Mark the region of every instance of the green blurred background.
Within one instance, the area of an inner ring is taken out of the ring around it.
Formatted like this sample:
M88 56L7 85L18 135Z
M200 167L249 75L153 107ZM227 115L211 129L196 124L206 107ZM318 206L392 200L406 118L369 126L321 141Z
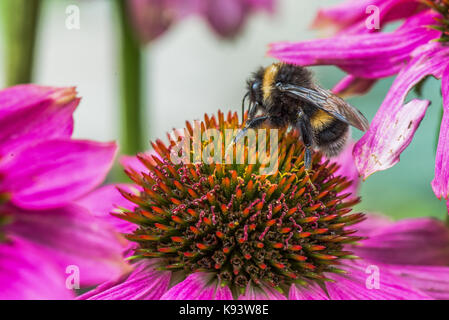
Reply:
M144 92L147 107L144 116L147 132L146 140L165 136L165 132L173 128L183 126L185 121L201 118L204 113L214 113L217 109L228 110L239 110L246 77L259 66L270 64L273 60L265 56L268 43L283 40L299 41L319 36L318 32L308 29L318 9L339 2L335 0L301 1L295 0L278 0L277 12L272 16L262 13L252 16L243 32L235 40L223 41L214 36L202 19L195 17L187 19L179 23L145 49L144 71L147 81ZM120 123L118 114L119 104L119 79L121 72L117 62L119 30L116 23L117 17L111 0L87 0L81 1L45 0L39 21L33 82L45 85L62 86L76 86L83 100L75 115L76 121L75 137L104 141L117 140ZM376 173L361 184L362 203L358 206L360 210L384 213L396 218L424 216L435 216L443 219L447 214L446 205L435 197L430 186L433 177L438 125L441 111L441 100L439 83L432 78L424 85L423 95L433 101L409 148L402 154L400 163L387 171ZM371 120L394 79L386 79L379 82L368 95L349 99L359 109ZM335 67L314 67L317 78L325 87L332 87L345 74ZM81 17L81 28L77 30L68 30L65 25L67 5L79 5ZM0 87L5 87L3 49L4 41L0 37ZM362 134L354 130L353 136L358 139Z

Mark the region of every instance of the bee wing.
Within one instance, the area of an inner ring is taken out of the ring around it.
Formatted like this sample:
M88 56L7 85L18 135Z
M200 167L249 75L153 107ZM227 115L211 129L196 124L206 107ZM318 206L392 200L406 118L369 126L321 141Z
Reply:
M358 109L355 108L342 99L331 92L316 85L314 88L309 88L288 84L276 84L277 88L281 91L298 98L304 101L312 104L318 108L330 114L339 120L353 126L362 131L368 130L369 126L369 122Z

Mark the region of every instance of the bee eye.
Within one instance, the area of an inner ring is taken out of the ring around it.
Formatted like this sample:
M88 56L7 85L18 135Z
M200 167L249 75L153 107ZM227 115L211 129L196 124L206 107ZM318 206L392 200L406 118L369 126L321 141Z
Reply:
M255 91L259 89L260 85L260 83L258 82L254 82L252 85L252 90Z

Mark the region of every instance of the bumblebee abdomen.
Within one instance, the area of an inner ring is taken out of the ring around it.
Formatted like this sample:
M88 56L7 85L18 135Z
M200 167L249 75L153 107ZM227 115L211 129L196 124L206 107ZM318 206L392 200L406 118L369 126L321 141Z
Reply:
M349 133L349 125L337 119L333 118L331 120L320 126L312 127L315 133L315 142L318 148L324 152L328 157L336 156L342 150L346 143L347 138Z
M315 109L313 113L310 117L310 121L313 129L318 130L318 131L323 129L333 124L334 120L336 120L335 118L328 113L322 110L316 109Z

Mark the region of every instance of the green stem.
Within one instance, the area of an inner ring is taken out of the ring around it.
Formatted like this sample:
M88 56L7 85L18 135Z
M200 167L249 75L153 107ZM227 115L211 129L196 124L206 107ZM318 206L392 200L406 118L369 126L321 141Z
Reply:
M2 0L2 10L4 23L5 35L6 82L6 86L10 86L23 83L30 83L32 79L35 46L39 16L41 5L41 0Z
M127 7L126 0L116 0L120 26L120 38L121 42L120 55L121 84L121 120L122 118L121 129L120 146L122 153L129 154L135 154L144 150L145 146L143 142L144 132L142 124L144 115L144 105L142 95L142 78L143 74L142 69L143 64L141 47L131 25Z

